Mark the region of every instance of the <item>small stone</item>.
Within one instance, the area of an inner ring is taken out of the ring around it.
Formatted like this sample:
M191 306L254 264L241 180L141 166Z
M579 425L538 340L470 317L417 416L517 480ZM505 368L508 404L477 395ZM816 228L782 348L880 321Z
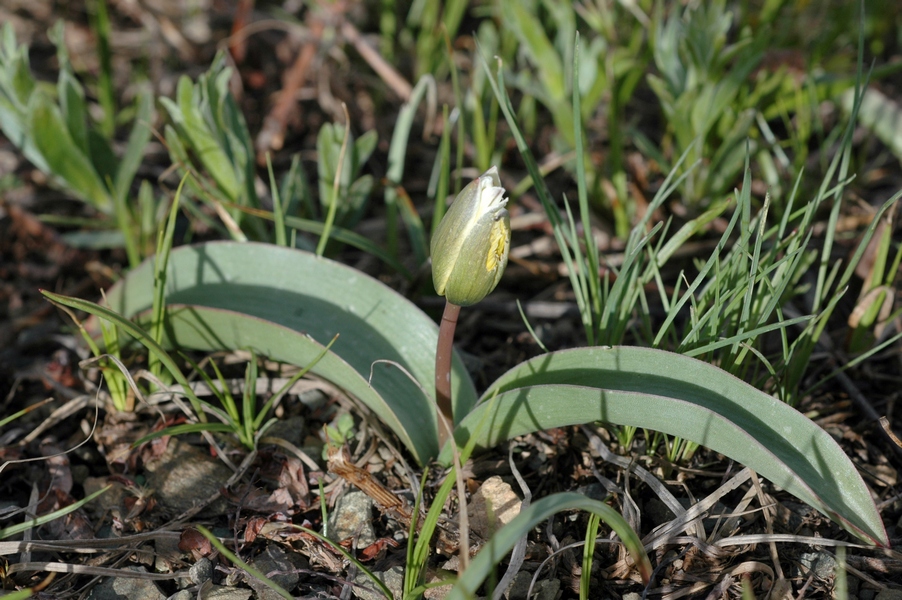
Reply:
M799 561L802 568L800 575L806 576L813 572L816 577L822 580L827 580L832 578L836 574L837 565L834 557L828 553L824 552L810 552L799 555Z
M124 598L131 600L165 600L166 596L162 594L154 582L150 580L130 577L110 577L104 579L101 583L93 588L88 596L88 600L120 600ZM142 567L126 567L125 570L141 573L148 572Z
M252 595L252 591L244 588L211 585L202 596L207 600L248 600Z
M533 574L525 571L519 571L514 577L514 578L510 585L503 595L504 600L527 600L527 596L532 579Z
M896 589L892 589L886 588L878 592L874 600L902 600L902 590Z
M627 593L622 596L622 600L641 600L641 595L638 593L634 592L631 592Z
M561 582L555 578L551 580L544 580L537 582L534 588L534 592L532 598L535 600L556 600L557 597L560 590Z
M467 508L471 530L484 539L489 539L493 533L514 519L520 512L522 502L510 485L497 476L493 476L486 480L474 494Z
M205 557L202 557L189 568L189 577L192 582L197 585L201 584L212 579L213 575L213 565L211 560Z
M206 501L223 487L231 476L231 470L220 461L204 451L172 438L163 454L145 465L147 472L147 486L154 490L154 497L162 509L178 514ZM229 503L220 497L201 512L199 516L217 516L227 513L230 509Z
M367 575L358 571L352 581L356 584L351 593L362 600L384 600L384 595ZM374 575L387 586L391 593L393 598L399 598L403 597L403 586L404 570L402 566L396 566L384 572L375 572Z
M263 552L249 561L252 566L273 582L289 592L298 584L300 577L296 570L306 568L310 565L301 555L294 553L288 553L276 544L268 544ZM249 575L247 581L257 594L258 598L278 597L275 591L264 583Z
M443 600L450 592L453 587L453 583L429 588L424 591L423 598L426 600ZM441 566L444 571L459 572L459 555L454 555ZM436 572L428 574L427 579L427 584L434 584L446 579Z
M608 493L604 486L599 483L590 483L592 484L581 486L576 489L576 493L584 495L591 499L603 501L608 497Z
M857 598L860 585L860 582L858 578L847 574L846 592L849 598Z
M364 492L354 491L349 491L339 499L329 520L328 537L334 541L339 542L357 535L357 549L365 548L376 542L375 532L372 525L372 513L373 501Z

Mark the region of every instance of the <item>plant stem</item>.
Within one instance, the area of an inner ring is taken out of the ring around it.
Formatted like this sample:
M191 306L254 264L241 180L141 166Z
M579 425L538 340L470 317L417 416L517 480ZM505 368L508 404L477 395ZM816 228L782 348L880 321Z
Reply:
M446 301L440 327L436 353L435 384L439 438L439 449L441 449L450 436L454 421L451 397L451 370L454 335L461 306Z

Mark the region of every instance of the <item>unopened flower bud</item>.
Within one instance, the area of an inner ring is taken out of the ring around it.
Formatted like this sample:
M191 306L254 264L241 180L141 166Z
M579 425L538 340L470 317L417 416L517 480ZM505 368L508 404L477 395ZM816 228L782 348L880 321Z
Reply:
M450 302L464 307L479 302L496 287L507 264L510 242L510 220L506 205L505 190L501 185L497 168L493 166L459 193L438 226L431 244L433 279L436 291Z

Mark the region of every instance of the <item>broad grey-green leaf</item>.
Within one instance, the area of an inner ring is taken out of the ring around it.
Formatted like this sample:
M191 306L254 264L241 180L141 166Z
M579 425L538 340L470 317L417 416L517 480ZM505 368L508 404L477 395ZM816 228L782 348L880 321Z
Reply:
M437 453L437 430L433 397L434 354L438 333L437 325L411 302L378 281L354 269L306 252L267 244L218 242L175 249L170 254L166 279L166 304L195 305L201 318L189 322L185 309L170 311L172 337L185 347L200 349L250 347L273 358L295 362L291 357L302 331L317 341L317 350L310 349L311 357L338 332L341 336L327 356L314 368L314 372L360 398L405 440L418 460L426 461ZM153 284L153 262L146 261L106 293L110 308L130 317L151 307ZM455 414L462 418L475 404L476 391L460 360L454 362ZM326 368L338 359L348 364L361 379L352 385L346 377L347 370ZM373 363L378 360L395 361L414 377L426 394L394 365ZM367 393L365 383L373 368L372 393ZM199 307L221 309L215 318Z
M887 535L871 495L851 460L825 431L796 410L714 366L681 355L653 349L624 347L604 348L597 347L562 351L539 356L510 370L493 384L474 411L459 425L455 435L461 444L474 432L478 435L477 446L489 447L511 437L538 430L596 421L647 428L694 441L744 464L840 523L850 532L871 543L888 544Z
M167 310L164 345L204 351L241 348L271 359L306 367L316 361L326 347L306 333L243 313L197 305L169 304ZM405 427L396 414L397 406L392 405L375 389L378 385L383 392L406 392L388 388L390 384L380 381L388 369L375 368L372 388L368 383L366 377L333 352L326 352L310 371L331 382L350 395L360 400L374 411L383 423L396 432L404 444L413 450L418 459L425 460L416 449L435 445L429 438L436 436L422 423L417 427ZM429 404L410 407L414 415L429 410ZM139 320L149 320L149 311L138 315Z

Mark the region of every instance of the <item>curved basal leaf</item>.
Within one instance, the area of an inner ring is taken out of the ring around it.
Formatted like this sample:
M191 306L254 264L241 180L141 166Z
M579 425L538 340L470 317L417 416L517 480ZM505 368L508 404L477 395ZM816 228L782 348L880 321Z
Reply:
M825 431L794 409L712 365L677 354L645 348L616 347L575 349L543 355L521 364L499 378L485 394L482 403L459 425L455 435L460 444L476 434L478 447L490 447L506 439L538 430L597 421L652 429L702 444L751 468L844 526L848 531L871 543L888 545L887 534L868 489L850 459ZM448 458L447 448L441 458Z
M458 580L446 600L462 600L474 597L476 592L496 565L507 555L522 536L530 532L533 528L558 512L577 509L597 514L617 533L632 557L644 581L649 581L651 570L650 562L639 538L620 514L604 503L574 492L565 492L542 498L521 511L519 515L495 534L480 551Z
M419 461L426 461L437 453L437 427L435 418L433 382L434 354L438 333L437 325L411 302L378 281L354 269L306 252L267 244L215 242L172 250L166 273L166 305L184 305L169 311L169 335L180 347L201 350L252 348L262 355L298 364L311 361L336 334L341 334L329 353L312 371L356 396L378 414L404 441ZM148 259L107 292L107 303L113 310L130 317L151 308L153 288L153 261ZM452 375L456 415L465 415L475 403L476 391L460 360L456 358ZM404 367L426 391L427 395L396 366L376 361L391 360ZM372 390L365 383L373 371ZM311 345L299 332L317 341Z

